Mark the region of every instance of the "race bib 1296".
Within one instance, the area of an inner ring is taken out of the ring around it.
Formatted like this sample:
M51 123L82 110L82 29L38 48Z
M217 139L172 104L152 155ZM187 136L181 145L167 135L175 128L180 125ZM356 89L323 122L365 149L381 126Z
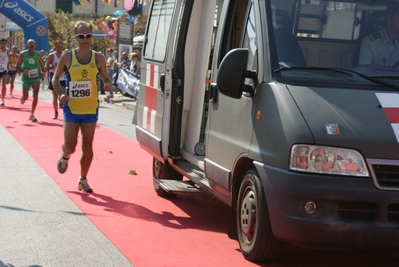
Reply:
M69 82L69 98L87 98L91 97L92 91L91 81L80 81L78 82Z

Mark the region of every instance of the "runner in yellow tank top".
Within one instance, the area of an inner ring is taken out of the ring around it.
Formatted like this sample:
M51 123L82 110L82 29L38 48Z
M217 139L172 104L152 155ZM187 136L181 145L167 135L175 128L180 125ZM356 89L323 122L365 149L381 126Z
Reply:
M13 98L13 94L15 78L16 78L17 70L16 68L18 60L17 47L14 45L13 44L11 51L9 59L9 66L8 73L10 77L10 90L9 94L10 98Z
M65 173L67 169L70 155L74 153L76 148L79 130L81 131L82 145L82 157L80 161L81 166L80 175L78 182L78 190L88 193L94 192L87 182L87 176L93 157L93 141L96 124L98 117L98 94L96 80L98 72L104 83L104 90L108 92L112 91L112 84L107 71L105 58L103 54L91 50L91 45L93 40L92 25L84 21L77 21L74 27L75 39L78 44L77 49L64 53L60 58L58 63L52 80L52 84L54 89L60 97L60 103L63 104L64 118L64 141L62 145L62 153L60 158L57 163L57 168L60 173ZM66 92L64 92L60 84L60 78L64 73L66 69L68 83Z
M69 74L69 85L66 93L69 99L67 104L72 114L97 114L98 106L98 99L97 76L98 70L95 59L95 51L91 51L90 60L87 64L80 63L76 56L76 50L71 50L72 57L70 66L68 70Z

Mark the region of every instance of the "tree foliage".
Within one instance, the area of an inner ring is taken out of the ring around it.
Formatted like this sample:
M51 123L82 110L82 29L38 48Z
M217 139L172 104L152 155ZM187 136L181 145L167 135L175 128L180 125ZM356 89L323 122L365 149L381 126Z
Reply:
M100 26L102 21L105 19L101 17L97 18L93 18L92 16L84 15L75 15L64 12L60 10L58 12L52 13L46 13L48 20L49 42L50 47L52 48L57 40L61 40L65 48L71 49L77 46L77 42L75 41L73 28L75 24L78 20L83 20L89 22L93 27L94 32L98 31L102 31ZM114 41L106 38L102 38L100 39L95 39L92 44L92 50L102 50L112 46Z
M54 48L55 41L60 40L62 41L65 48L71 49L77 46L74 36L73 28L76 21L81 20L90 22L93 26L93 32L103 32L101 26L102 22L107 22L104 17L97 17L93 15L73 14L65 13L59 9L57 12L51 13L45 13L48 19L49 44L50 48ZM95 39L92 44L92 50L104 50L109 47L114 47L116 43L116 40L111 40L107 38L102 38L98 39ZM144 34L147 17L146 15L139 15L137 18L136 24L134 27L134 36L140 35Z

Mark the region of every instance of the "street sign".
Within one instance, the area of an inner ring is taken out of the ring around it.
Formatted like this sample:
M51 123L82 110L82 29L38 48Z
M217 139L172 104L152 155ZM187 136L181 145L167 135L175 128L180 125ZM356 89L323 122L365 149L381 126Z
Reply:
M107 36L108 35L104 32L93 32L93 38L106 38Z
M22 30L17 24L13 22L8 22L7 20L6 25L6 31L22 31Z
M132 45L133 33L133 24L129 22L119 22L118 27L118 44Z

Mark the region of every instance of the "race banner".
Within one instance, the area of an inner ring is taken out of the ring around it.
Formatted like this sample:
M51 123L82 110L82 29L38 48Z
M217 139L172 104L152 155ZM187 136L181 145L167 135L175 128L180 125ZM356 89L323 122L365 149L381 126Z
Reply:
M132 96L132 97L137 98L139 89L140 77L135 75L131 72L130 71L125 69L119 68L118 75L116 82L118 89L119 89L127 93Z

